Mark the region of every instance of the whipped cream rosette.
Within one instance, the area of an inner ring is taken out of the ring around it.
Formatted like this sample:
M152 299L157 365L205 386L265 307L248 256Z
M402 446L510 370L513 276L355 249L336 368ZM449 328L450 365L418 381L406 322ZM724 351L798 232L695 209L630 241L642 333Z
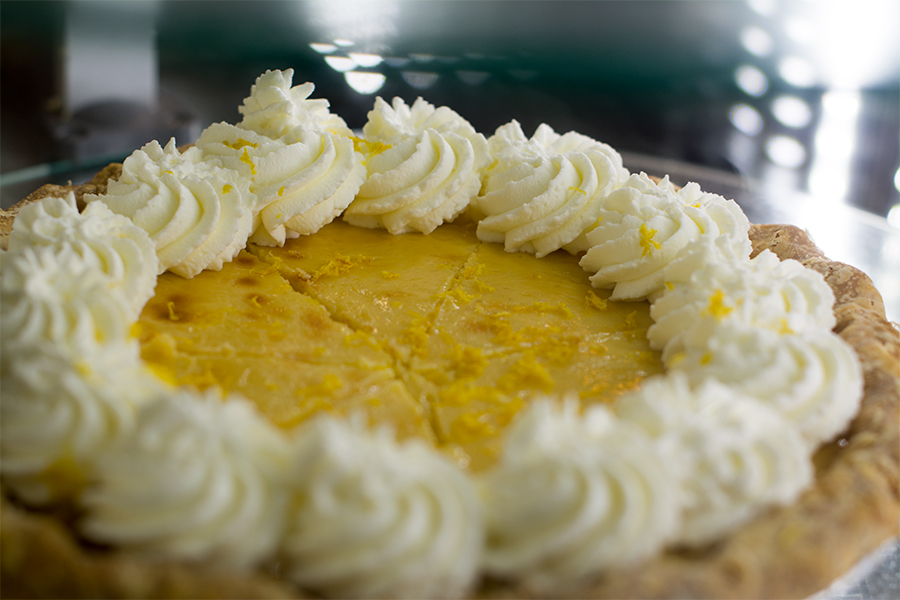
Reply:
M465 209L481 187L482 171L490 161L485 138L458 114L446 107L437 108L420 98L410 107L397 97L391 105L378 97L363 129L368 178L344 215L344 219L354 225L372 228L383 227L393 234L415 231L429 233L445 221L451 221Z
M836 324L833 312L834 294L822 276L793 260L780 261L771 251L764 251L752 259L735 252L735 247L727 237L700 240L689 245L665 270L664 276L666 289L652 304L650 313L655 322L647 332L652 349L665 350L669 355L679 352L685 336L692 336L695 340L705 332L712 333L721 321L735 321L784 333L808 331L814 329L829 330Z
M117 181L110 181L106 195L85 194L85 202L102 202L115 213L125 216L149 233L155 245L160 263L160 272L169 270L188 279L205 269L218 270L245 246L253 225L256 198L249 190L249 181L237 172L205 158L201 150L195 147L179 152L173 138L164 149L155 141L147 144L124 161L122 174Z
M107 343L103 352L92 356L91 360L74 361L51 343L44 343L20 352L14 367L4 366L2 380L3 399L0 405L0 469L4 483L26 502L39 505L72 498L93 476L93 464L97 457L108 452L115 442L130 435L136 410L158 386L158 382L141 364L134 344Z
M133 314L120 287L114 286L107 275L67 246L57 250L47 246L0 253L0 327L4 336L0 361L0 386L3 392L0 414L0 473L20 496L33 503L44 503L77 492L91 472L90 461L115 439L128 433L134 409L156 384L140 363L138 342L129 335Z
M618 404L618 416L624 421L638 426L654 439L657 452L671 458L674 471L685 494L683 522L676 542L691 545L705 544L749 519L768 506L791 503L811 483L813 474L807 446L797 430L776 411L719 383L709 382L695 389L690 388L685 376L671 375L645 380L640 390L623 397Z
M753 397L773 407L798 429L811 446L828 441L843 430L858 410L863 388L863 378L858 359L849 346L837 335L826 329L814 329L795 334L783 334L767 329L749 326L739 322L724 322L710 334L703 332L696 340L686 336L682 349L663 358L670 369L684 372L694 387L709 379L714 379L745 395Z
M366 431L362 421L344 422L321 416L304 427L298 434L292 478L295 495L283 549L286 577L304 587L332 597L459 597L469 590L475 580L483 543L483 533L479 503L473 482L453 465L419 441L395 442L389 430Z
M737 248L736 253L749 257L750 243L748 238L749 222L736 203L713 194L703 193L696 184L689 184L677 192L665 177L658 185L644 173L631 176L621 188L612 191L603 203L597 226L586 235L590 248L580 262L583 268L594 275L589 278L595 287L614 289L611 298L615 300L631 300L657 296L665 287L664 269L690 243L701 238L724 236Z
M137 415L133 432L97 460L96 484L86 490L80 502L89 511L81 525L82 533L92 540L119 545L147 555L205 561L224 567L250 567L273 556L284 524L287 496L284 474L289 458L290 442L247 401L233 396L222 399L212 392L202 395L188 391L165 391L148 401Z
M298 127L321 132L330 131L338 135L347 137L351 135L351 131L342 118L330 112L328 100L322 99L308 99L316 87L310 82L292 87L293 69L285 70L268 70L257 78L256 82L251 88L250 96L245 98L239 112L244 116L238 126L243 129L253 131L273 139L278 139Z
M154 245L145 231L123 216L115 214L101 203L90 203L82 213L78 211L74 195L71 191L65 199L49 197L23 207L17 215L9 241L9 251L14 252L27 248L50 247L59 252L69 247L89 264L107 274L122 290L136 317L154 292L159 265Z
M328 131L320 131L302 126L295 127L277 139L225 123L216 123L204 130L196 145L206 156L218 159L227 167L235 170L251 181L250 189L257 197L258 222L250 239L255 243L267 246L283 245L286 239L312 234L341 214L354 198L365 178L365 170L350 138Z
M525 136L518 122L513 121L497 129L488 142L493 163L486 173L481 193L473 202L473 209L482 219L478 222L477 235L483 241L503 243L507 251L522 251L534 253L539 257L562 248L575 253L588 249L585 234L595 226L600 209L607 195L625 182L629 174L622 164L621 156L610 146L574 132L559 135L546 124L540 125L531 139Z
M86 261L71 248L65 247L58 251L50 247L27 248L0 254L0 319L4 336L2 358L4 365L19 359L16 353L46 342L56 346L59 352L73 360L90 360L93 355L103 352L104 345L132 341L129 332L134 317L121 289L116 287L104 273Z
M487 545L484 566L489 573L517 579L537 592L577 589L607 569L628 566L661 550L680 526L681 492L664 455L656 452L650 438L639 429L618 421L603 407L590 408L583 418L577 414L577 402L569 402L560 411L546 401L536 400L508 431L501 463L482 478L482 495L486 513Z

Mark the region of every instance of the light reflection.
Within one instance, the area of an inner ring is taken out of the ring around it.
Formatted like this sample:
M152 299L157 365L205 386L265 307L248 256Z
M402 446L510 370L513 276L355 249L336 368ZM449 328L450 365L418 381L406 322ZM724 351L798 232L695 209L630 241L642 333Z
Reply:
M386 65L396 68L403 68L411 62L411 58L401 57L385 57L384 61Z
M900 229L900 204L897 204L892 207L888 213L887 218L889 224L895 228Z
M737 104L730 109L729 118L732 124L740 131L750 136L755 136L762 130L763 124L763 119L759 112L751 106L744 104Z
M377 54L351 52L347 55L356 62L356 64L362 67L374 67L380 64L383 60L381 56Z
M422 63L426 63L431 61L435 59L434 55L423 53L410 53L410 57L416 62Z
M771 106L772 112L775 118L785 126L798 129L807 126L811 120L812 116L812 111L809 105L803 100L795 96L780 96L774 100Z
M809 178L809 190L815 196L832 200L844 200L849 189L853 160L856 149L857 130L861 99L859 92L833 91L823 94L821 116L815 138L815 151Z
M768 81L765 75L756 67L749 65L742 65L737 68L735 72L735 81L740 89L749 95L756 97L764 95L768 88Z
M795 42L802 44L807 44L813 41L815 32L813 27L809 20L801 17L794 17L786 20L784 24L785 34Z
M362 47L370 49L389 44L397 33L396 23L400 13L399 1L394 0L306 0L294 3L302 29L309 28L321 39L330 41L340 48Z
M895 187L899 192L900 190L900 169L899 167L895 174L894 179L894 183Z
M438 73L415 71L402 71L401 74L402 78L413 88L421 90L427 89L435 84L439 77Z
M802 58L794 56L782 58L778 65L778 72L782 79L793 86L800 88L806 88L812 86L816 81L816 71L812 64Z
M385 75L379 73L359 71L349 71L344 73L345 80L350 87L360 94L373 94L382 88L386 79Z
M753 55L763 57L769 55L773 47L773 42L771 36L765 31L757 27L746 27L741 34L741 42L745 49Z
M763 16L770 16L775 13L776 5L776 0L747 0L747 3L752 10Z
M734 131L728 136L727 149L729 159L740 169L750 169L754 168L759 149L758 145L754 139L746 135L742 135L738 131Z
M315 51L321 54L328 54L333 52L337 49L336 45L328 43L310 43L309 46Z
M802 144L794 138L782 135L772 136L766 145L766 155L777 165L789 168L796 168L803 164L806 159L806 151Z
M900 4L895 0L821 0L804 6L804 15L812 22L816 35L810 50L812 58L821 68L823 80L833 88L854 89L884 81L896 82L896 57L900 47L897 42L897 25L900 21Z
M456 73L458 78L465 83L469 85L476 86L482 84L490 77L490 73L485 71L461 70L457 70Z
M324 60L334 70L341 72L349 71L355 69L358 65L352 58L340 56L325 56Z

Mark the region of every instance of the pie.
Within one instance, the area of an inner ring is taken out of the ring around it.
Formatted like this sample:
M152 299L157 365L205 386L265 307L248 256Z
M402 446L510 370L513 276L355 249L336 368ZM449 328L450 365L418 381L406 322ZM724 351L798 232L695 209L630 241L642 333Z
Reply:
M251 239L239 249L182 250L178 236L158 254L179 257L182 274L162 273L130 334L139 341L144 371L135 375L135 388L148 376L172 385L247 396L268 424L288 431L326 412L352 421L362 414L372 427L387 423L400 441L413 441L417 450L403 455L416 462L421 453L444 457L434 471L453 481L464 471L489 483L515 450L533 451L522 431L548 432L540 415L553 419L559 404L548 403L544 413L528 408L536 396L566 397L599 422L589 426L561 417L560 432L576 432L625 420L653 424L646 395L683 361L692 362L693 340L686 333L669 345L658 308L631 296L675 297L675 293L633 291L666 283L642 272L626 285L591 286L578 259L613 234L590 229L629 222L606 208L605 221L574 214L560 230L530 234L503 211L509 184L502 171L480 191L488 199L470 207L459 200L479 193L465 176L426 210L382 209L392 167L398 149L451 148L471 170L487 169L477 137L457 127L436 138L448 114L395 102L387 116L405 114L428 133L409 142L389 118L355 141L315 105L311 111L328 127L316 150L340 162L342 148L361 148L380 179L348 165L344 180L323 175L318 188L330 186L328 207L318 208L282 198L301 197L310 177L278 181L264 157L311 145L308 128L285 144L275 144L288 128L278 119L259 121L239 138L225 125L206 131L198 142L226 168L254 170L255 197L270 196L273 202L234 214L235 229ZM748 231L754 258L767 250L821 274L834 294L833 329L857 355L865 387L856 417L827 434L813 457L810 485L787 502L773 502L702 543L669 543L632 561L577 580L575 588L492 567L464 592L485 597L561 594L585 597L804 597L820 589L897 531L900 506L900 334L886 319L879 295L863 272L825 258L803 232L790 226L752 225ZM305 549L305 530L295 534L293 550L309 563L255 563L258 569L231 569L180 553L182 560L115 547L84 524L83 508L65 500L43 508L25 502L17 481L5 472L2 517L2 591L4 596L289 597L305 593L290 581L321 581L308 587L325 595L358 595L354 582L322 579L306 565L319 565L318 551ZM2 216L4 247L18 209L47 197L64 198L70 191L81 212L119 185L124 197L140 187L113 164L84 186L45 186ZM181 175L178 150L158 147L145 153L193 186L205 178L225 198L241 184L195 163ZM605 148L542 131L535 137L590 158L613 179L620 168ZM742 305L732 302L742 290L718 291L704 299L701 316L714 323ZM645 225L633 226L639 257L652 256L672 237ZM603 176L564 189L570 203L603 194ZM735 219L726 206L716 202L706 226L726 230ZM624 465L641 458L642 449L610 450ZM54 485L79 469L61 465L44 478ZM345 218L304 233L312 222L346 210ZM339 424L317 429L319 453ZM471 523L464 523L453 543L468 548ZM554 575L571 567L542 563L534 571ZM651 496L654 517L675 509ZM630 421L608 438L617 443L633 430ZM787 315L779 327L796 329L803 318ZM603 264L596 278L615 277L616 265ZM278 459L280 450L262 443L261 455ZM550 440L548 453L578 447ZM703 365L721 360L706 353L696 358ZM520 550L514 544L494 565ZM102 497L87 510L105 510ZM666 185L642 180L636 186Z

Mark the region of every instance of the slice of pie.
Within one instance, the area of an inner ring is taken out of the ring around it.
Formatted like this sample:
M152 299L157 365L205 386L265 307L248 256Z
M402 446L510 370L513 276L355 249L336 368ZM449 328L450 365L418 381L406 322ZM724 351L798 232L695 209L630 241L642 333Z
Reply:
M576 134L559 136L544 126L529 140L514 122L486 141L455 114L426 104L378 103L362 140L352 138L306 86L290 87L290 73L268 72L245 102L241 127L216 124L192 150L149 144L124 166L110 166L85 186L46 186L1 216L4 249L18 211L47 197L38 210L27 209L3 261L4 325L4 419L22 427L3 431L2 594L11 597L247 597L428 595L630 597L804 597L820 589L897 531L900 506L900 338L868 277L852 267L828 260L800 230L786 226L749 226L754 272L736 279L729 258L751 252L740 213L719 197L626 173L613 149ZM108 276L139 262L152 238L161 276L139 315L125 302L105 299ZM777 346L775 365L757 348L824 322L849 346L816 332L833 354L811 346ZM37 413L42 393L82 399L110 382L117 385L80 413ZM806 401L830 385L830 402L855 409L862 380L866 384L852 423ZM188 190L202 210L185 201L165 214L147 203L148 189L169 199ZM98 435L68 440L58 427L74 414ZM298 126L279 105L302 106L311 116ZM766 273L780 269L796 280L784 291ZM791 306L789 312L765 314L772 293ZM728 328L737 316L767 323L755 329ZM691 378L715 369L723 383L697 384ZM747 384L738 375L749 368L768 374ZM118 215L103 207L105 195L119 197ZM83 449L103 435L115 438L108 446ZM81 352L92 360L65 362L66 352ZM76 242L53 254L58 235ZM135 416L119 407L135 395ZM834 293L833 310L819 304Z

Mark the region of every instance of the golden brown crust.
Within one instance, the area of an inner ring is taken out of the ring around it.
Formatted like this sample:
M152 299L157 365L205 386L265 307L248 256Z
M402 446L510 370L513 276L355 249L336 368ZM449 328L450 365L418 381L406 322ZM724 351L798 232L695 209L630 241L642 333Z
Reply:
M828 446L817 454L817 480L796 504L765 514L716 545L700 552L668 552L633 569L609 574L578 596L600 598L770 598L805 597L823 588L883 542L897 535L900 503L900 333L886 320L880 296L867 276L855 268L828 260L801 230L791 226L763 225L750 229L755 254L769 248L782 259L793 258L824 275L836 294L837 332L858 352L863 368L866 388L860 411L840 443ZM272 578L216 572L185 564L151 562L128 555L85 549L59 521L19 509L3 501L0 525L0 595L6 597L285 597L299 593ZM529 590L494 581L484 583L477 596L487 598L530 597ZM110 174L100 175L103 187Z
M164 562L151 563L126 554L87 550L80 546L66 528L55 518L26 512L3 499L0 511L0 596L7 598L89 598L107 597L128 598L291 598L296 593L284 585L261 575L217 571L201 568L195 565Z

